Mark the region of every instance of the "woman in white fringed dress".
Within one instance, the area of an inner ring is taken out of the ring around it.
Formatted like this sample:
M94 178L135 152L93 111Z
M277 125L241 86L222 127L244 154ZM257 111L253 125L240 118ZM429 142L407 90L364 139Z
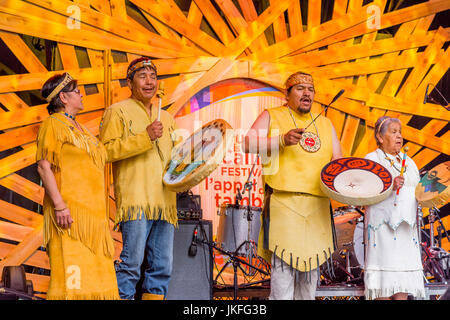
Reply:
M378 162L389 170L394 180L392 194L384 201L367 207L365 221L365 236L366 244L364 278L365 288L365 299L370 300L374 299L395 300L407 300L408 294L420 299L425 296L423 271L417 225L417 202L415 198L415 189L420 180L420 176L416 165L411 158L406 157L406 170L401 178L400 173L404 153L400 151L403 144L403 140L401 132L401 124L398 119L385 116L378 119L375 125L375 138L379 149L369 154L365 158ZM395 195L398 188L400 188L399 194Z

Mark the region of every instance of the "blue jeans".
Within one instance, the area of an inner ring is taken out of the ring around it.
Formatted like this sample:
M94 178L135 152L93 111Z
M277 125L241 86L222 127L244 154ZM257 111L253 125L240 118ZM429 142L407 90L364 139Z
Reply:
M169 283L172 271L173 253L174 226L166 221L160 220L147 220L145 217L139 220L133 220L121 223L122 230L123 248L120 257L121 261L116 267L116 274L120 297L123 299L134 299L136 291L136 286L141 276L141 266L144 260L145 254L147 254L148 267L145 271L142 292L162 295L166 296Z

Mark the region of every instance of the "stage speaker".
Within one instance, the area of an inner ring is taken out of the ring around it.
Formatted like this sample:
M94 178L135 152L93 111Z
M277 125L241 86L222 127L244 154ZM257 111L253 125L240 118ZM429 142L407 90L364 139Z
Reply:
M5 287L18 291L23 292L28 292L27 286L28 284L26 278L25 270L23 264L18 266L5 266L3 269L2 278L2 282Z
M168 289L167 300L212 300L213 261L212 250L208 245L201 243L202 240L208 241L212 241L212 222L209 220L179 220L179 226L175 231L174 238L173 261L173 270L171 279Z

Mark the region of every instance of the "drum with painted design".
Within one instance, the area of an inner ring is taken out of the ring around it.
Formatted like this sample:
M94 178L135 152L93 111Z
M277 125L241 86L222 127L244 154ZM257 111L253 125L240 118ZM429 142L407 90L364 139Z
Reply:
M357 206L372 205L380 202L386 199L392 193L392 185L393 179L389 171L379 163L368 159L352 157L336 159L325 165L321 172L320 181L321 190L332 199L345 204Z
M415 194L418 201L422 207L426 207L430 208L435 207L446 204L450 197L450 161L446 161L436 166L427 172L421 179L415 190Z
M171 160L167 165L163 175L163 182L171 191L180 192L187 191L198 184L216 169L220 163L222 163L228 149L232 146L234 135L232 128L225 120L217 119L206 124L181 143L176 146L172 152L172 156Z

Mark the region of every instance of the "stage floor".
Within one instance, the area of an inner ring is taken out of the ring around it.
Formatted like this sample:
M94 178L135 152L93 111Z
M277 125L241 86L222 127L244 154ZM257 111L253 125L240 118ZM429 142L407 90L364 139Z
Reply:
M316 299L322 300L323 299L337 299L341 300L364 299L364 287L360 286L353 286L343 284L342 285L318 286L316 293ZM239 288L237 294L238 299L254 299L263 300L268 299L270 289L270 285L258 285L245 288ZM450 285L450 284L441 283L437 284L425 284L425 294L426 296L424 300L433 300L430 298L443 295ZM234 294L234 288L232 285L213 287L213 295L214 299L233 298Z

